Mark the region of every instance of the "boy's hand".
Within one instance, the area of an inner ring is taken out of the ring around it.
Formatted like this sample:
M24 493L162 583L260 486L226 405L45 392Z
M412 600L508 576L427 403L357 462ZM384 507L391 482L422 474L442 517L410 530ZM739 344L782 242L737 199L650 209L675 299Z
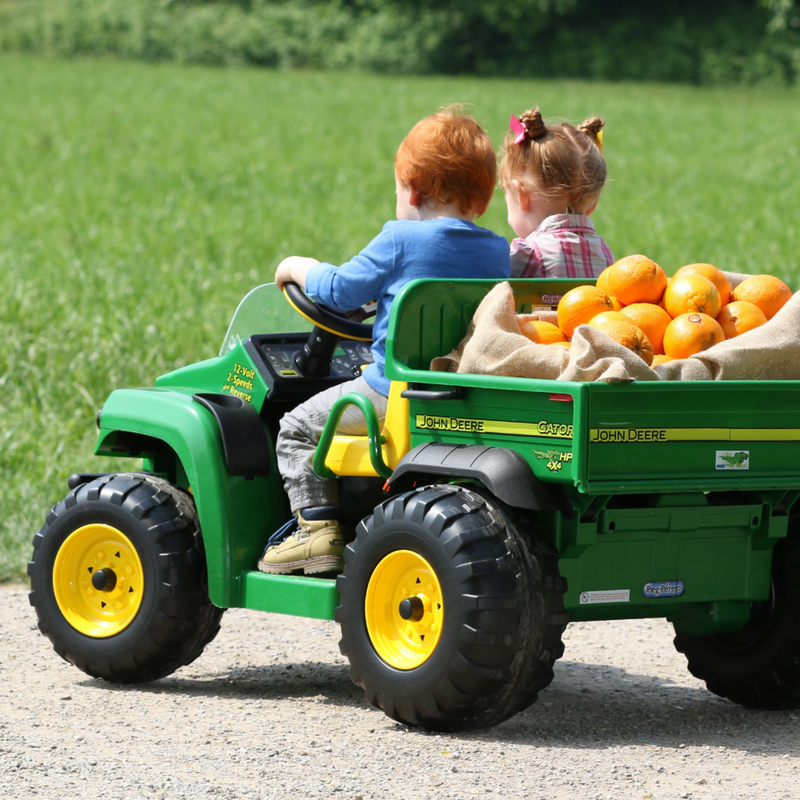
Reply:
M279 265L276 271L274 280L279 289L283 290L283 285L287 282L293 282L299 284L301 288L305 288L305 280L307 273L312 267L320 262L316 259L307 257L292 256L283 260Z

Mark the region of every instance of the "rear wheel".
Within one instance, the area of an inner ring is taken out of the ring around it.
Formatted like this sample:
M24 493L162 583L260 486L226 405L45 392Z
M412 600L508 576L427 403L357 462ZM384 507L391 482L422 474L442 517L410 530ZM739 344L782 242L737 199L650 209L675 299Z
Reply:
M686 656L691 674L704 681L711 692L747 707L770 710L788 710L800 707L800 595L796 589L797 577L800 573L800 517L790 521L790 535L775 546L770 597L765 601L753 604L750 622L741 630L731 634L715 636L693 636L676 630L675 648Z
M356 539L345 551L345 568L337 581L341 602L335 613L342 630L340 649L349 659L352 680L364 689L368 701L399 722L435 730L468 730L498 724L535 700L537 692L552 680L552 665L563 651L561 640L563 588L553 559L540 559L499 508L473 491L455 486L432 486L395 497L379 506L358 528Z
M34 536L34 553L27 569L31 580L30 600L36 611L40 628L63 658L90 675L122 683L151 681L169 674L194 660L218 632L222 610L212 605L208 597L206 565L195 506L189 495L159 478L137 474L107 475L76 488L51 510L42 529Z

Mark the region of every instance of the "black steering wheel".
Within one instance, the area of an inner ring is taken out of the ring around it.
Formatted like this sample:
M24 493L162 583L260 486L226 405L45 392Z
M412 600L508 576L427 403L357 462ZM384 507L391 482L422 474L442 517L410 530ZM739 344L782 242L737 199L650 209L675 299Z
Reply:
M366 342L373 341L372 326L363 324L362 320L374 315L376 303L372 303L353 311L339 313L311 300L302 290L298 284L293 282L286 282L283 286L284 295L291 306L303 317L313 323L314 327L301 351L297 353L294 359L295 365L303 377L325 377L329 375L335 350L340 338Z
M288 302L299 314L319 328L340 338L369 342L373 341L372 326L360 321L374 314L374 304L345 313L339 313L310 299L302 290L298 284L293 282L286 282L283 286L283 291Z

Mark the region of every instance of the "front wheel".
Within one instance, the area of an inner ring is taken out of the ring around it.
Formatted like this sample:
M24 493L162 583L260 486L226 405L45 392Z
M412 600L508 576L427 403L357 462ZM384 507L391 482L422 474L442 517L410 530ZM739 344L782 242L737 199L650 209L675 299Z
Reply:
M364 689L368 701L397 721L434 730L451 731L476 729L499 723L535 700L537 692L553 679L552 664L563 652L561 641L563 587L554 558L539 558L501 510L475 492L455 486L437 486L420 489L388 500L358 527L356 540L346 548L344 569L337 581L341 602L335 613L342 630L340 649L349 659L351 679Z
M770 598L753 604L749 623L741 630L730 634L713 636L693 636L676 629L675 648L686 656L690 673L704 681L711 692L747 707L768 710L792 710L800 707L800 595L796 586L800 568L800 518L796 517L791 522L788 537L777 543L774 549Z
M35 536L33 557L28 566L31 583L30 601L37 613L40 631L49 638L57 653L89 675L123 683L151 681L171 673L195 659L218 632L222 610L212 605L208 597L206 565L195 507L190 496L162 479L140 474L116 474L102 477L76 488L51 510L42 529Z

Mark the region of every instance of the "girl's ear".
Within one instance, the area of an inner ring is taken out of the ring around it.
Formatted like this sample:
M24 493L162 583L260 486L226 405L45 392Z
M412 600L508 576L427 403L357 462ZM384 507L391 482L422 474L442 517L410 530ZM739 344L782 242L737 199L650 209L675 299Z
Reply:
M518 202L521 212L528 212L531 208L531 198L529 193L524 185L520 181L515 179L516 180L512 180L511 184L518 197Z
M586 216L591 215L596 208L598 204L598 200L595 200L589 207L582 212L583 214L588 215Z

